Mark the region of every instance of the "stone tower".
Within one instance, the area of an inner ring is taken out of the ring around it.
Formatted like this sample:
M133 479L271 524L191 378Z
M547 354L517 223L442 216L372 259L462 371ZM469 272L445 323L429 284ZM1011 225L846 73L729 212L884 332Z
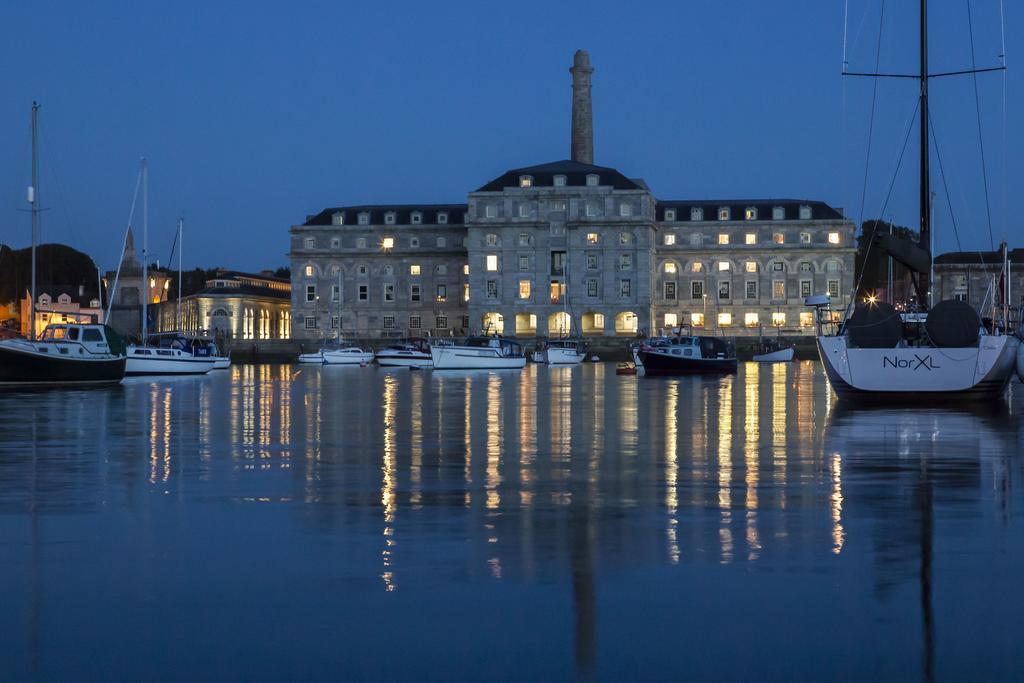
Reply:
M584 50L577 50L574 56L574 65L569 69L572 76L572 120L571 143L571 159L580 163L593 164L593 132L591 86L591 76L594 70L590 65L588 53Z

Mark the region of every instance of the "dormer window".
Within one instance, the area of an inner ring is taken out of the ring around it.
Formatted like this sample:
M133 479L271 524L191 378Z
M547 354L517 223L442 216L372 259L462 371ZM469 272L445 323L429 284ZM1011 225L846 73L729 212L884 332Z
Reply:
M395 224L396 218L396 214L393 212L387 212L385 215L385 224L391 225Z
M553 178L553 185L557 187L564 187L567 183L567 179L565 175L555 175Z
M703 221L704 217L703 209L699 207L693 207L690 211L690 221Z
M99 300L97 299L91 299L89 303L91 309L92 308L98 308L100 304Z
M524 175L519 177L519 187L523 188L527 188L532 187L533 183L533 177L528 175Z
M801 205L799 209L799 218L802 220L809 220L812 218L811 207L807 205Z
M676 209L666 209L664 215L664 221L676 221Z
M51 303L51 299L49 295L45 294L41 294L39 298L39 303L45 305L47 305Z
M422 212L416 211L411 213L410 220L411 224L417 224L417 225L422 223Z
M599 185L599 176L596 174L588 174L586 177L586 185L591 187Z
M757 220L758 213L756 207L746 207L744 212L744 216L745 220Z
M344 212L335 212L332 216L332 225L344 225Z
M62 294L58 296L58 303L63 304L70 304L71 300L70 296L66 294Z
M358 225L368 225L370 221L370 214L367 212L362 212L358 214Z
M730 220L731 211L729 207L720 207L718 210L718 220L722 221L726 221Z
M772 208L772 216L773 220L785 220L785 211L784 207L777 206Z
M437 224L448 224L448 212L439 212L437 215Z

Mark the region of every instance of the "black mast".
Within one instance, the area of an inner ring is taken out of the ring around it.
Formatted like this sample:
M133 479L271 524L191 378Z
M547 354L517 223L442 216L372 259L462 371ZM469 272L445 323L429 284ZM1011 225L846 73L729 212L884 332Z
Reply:
M929 157L928 69L927 16L927 0L921 0L920 5L920 177L920 223L919 246L929 254L929 264L932 258L930 240L931 225L930 206ZM930 267L928 272L918 273L918 285L917 290L921 298L919 305L928 308L930 277Z

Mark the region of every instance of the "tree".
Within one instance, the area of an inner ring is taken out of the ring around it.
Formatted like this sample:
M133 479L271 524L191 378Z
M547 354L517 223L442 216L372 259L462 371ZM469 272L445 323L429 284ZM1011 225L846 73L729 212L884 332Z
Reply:
M44 287L52 286L73 287L84 286L87 292L96 293L98 285L96 265L88 255L63 244L45 244L37 246L36 254L36 278L37 286ZM31 286L31 248L15 250L11 249L5 245L0 245L0 304L19 300Z
M857 239L857 251L855 259L855 275L860 281L857 293L857 298L864 298L887 287L889 258L887 253L876 244L872 243L876 236L888 235L891 227L893 236L917 242L919 238L918 232L904 226L892 225L888 222L879 220L866 220ZM893 283L903 282L911 272L905 265L893 260Z
M274 275L279 278L290 279L291 275L290 267L283 266L278 268L274 271Z

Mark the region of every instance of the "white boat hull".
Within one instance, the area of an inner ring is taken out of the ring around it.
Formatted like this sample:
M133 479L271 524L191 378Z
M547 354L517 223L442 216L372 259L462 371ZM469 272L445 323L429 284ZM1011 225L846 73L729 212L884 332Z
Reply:
M525 356L502 356L498 348L488 347L432 346L431 351L433 366L434 370L451 369L521 369L525 367L526 360Z
M327 365L352 365L357 366L366 364L370 362L374 359L374 353L358 351L344 351L325 351L322 353L323 363Z
M545 350L541 352L542 358L541 362L550 365L576 365L582 363L585 358L585 354L576 352L574 349L553 347L543 349Z
M795 351L793 347L788 348L762 354L757 354L752 357L754 362L770 363L781 362L789 362L794 359Z
M819 337L818 342L820 355L831 385L839 396L858 395L926 400L930 397L994 398L1001 397L1012 375L1020 344L1016 337L982 335L977 347L959 348L848 348L846 337Z
M298 357L298 362L302 363L324 364L323 355L319 352L316 353L300 354Z
M213 369L226 369L230 367L231 363L230 357L213 357L214 363Z
M163 349L129 346L127 352L127 360L125 368L125 376L156 375L199 375L209 373L214 367L215 361L213 357L195 357L188 353L175 349Z
M1024 343L1019 343L1018 347L1016 365L1016 369L1018 377L1024 383Z
M430 354L409 352L382 352L378 353L375 357L377 364L382 367L406 367L427 368L432 367L433 363L432 358Z

